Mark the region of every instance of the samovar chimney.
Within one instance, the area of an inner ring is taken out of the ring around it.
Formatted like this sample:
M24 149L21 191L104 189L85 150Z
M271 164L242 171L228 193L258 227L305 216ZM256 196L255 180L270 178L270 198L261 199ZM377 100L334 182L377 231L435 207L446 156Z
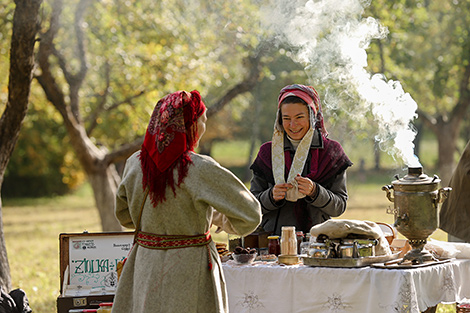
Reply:
M409 167L408 170L408 175L413 176L419 177L419 176L423 174L423 168L421 167Z

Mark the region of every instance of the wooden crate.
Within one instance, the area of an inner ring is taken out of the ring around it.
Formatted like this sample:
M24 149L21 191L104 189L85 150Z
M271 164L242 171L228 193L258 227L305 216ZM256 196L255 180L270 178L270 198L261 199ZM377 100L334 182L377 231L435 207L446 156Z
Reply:
M97 309L102 302L112 302L114 298L114 292L112 291L117 285L116 263L127 256L132 246L133 238L133 232L111 232L91 233L86 232L82 233L63 233L59 235L60 296L57 299L57 313L67 313L72 309ZM95 294L87 294L86 290L91 289ZM96 294L96 290L102 290L101 294Z

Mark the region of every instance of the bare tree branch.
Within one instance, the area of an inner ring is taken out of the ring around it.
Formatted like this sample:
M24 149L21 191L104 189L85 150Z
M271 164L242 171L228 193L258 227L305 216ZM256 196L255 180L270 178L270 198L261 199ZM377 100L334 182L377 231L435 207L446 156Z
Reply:
M82 27L84 14L87 8L91 2L90 0L80 0L75 11L74 27L77 43L77 52L80 65L80 70L75 74L70 77L68 82L70 87L70 104L71 110L76 119L80 121L81 119L81 114L79 108L79 97L78 93L87 73L87 67L85 47L85 38Z
M54 78L50 69L51 66L48 58L52 55L55 55L53 42L59 28L59 19L63 8L63 4L62 0L55 0L52 5L52 10L49 28L41 37L37 59L40 66L41 72L36 78L45 92L48 99L56 108L64 118L68 115L65 100L64 102L65 97Z
M451 120L453 121L456 119L461 120L470 105L470 92L469 88L470 76L470 62L465 66L465 68L459 88L459 98L458 102L452 111L451 116ZM464 57L463 59L470 61L470 47L470 43L467 43L463 49L463 53Z
M104 111L111 111L124 104L132 104L132 100L133 100L145 94L144 90L140 92L134 95L132 95L125 99L119 102L113 104L107 108L104 107L105 103L100 103L100 106L94 111L92 116L90 117L91 123L87 129L87 134L91 134L95 127L98 125L97 120L98 116Z
M127 159L132 154L140 149L142 144L143 144L144 136L141 136L132 142L124 144L117 149L107 154L105 158L105 163L107 164L116 163Z
M244 80L239 83L232 88L213 105L207 109L207 114L208 118L223 109L223 107L227 104L237 96L245 92L251 91L255 86L260 76L261 70L261 63L262 52L256 52L255 56L250 56L246 59L246 63L249 70L248 74L245 76ZM265 49L259 49L262 51Z
M88 164L87 170L90 170L97 165L95 161L98 156L105 154L97 148L86 135L80 116L78 112L74 114L65 99L65 95L54 77L51 68L50 57L54 55L54 40L59 28L59 18L62 13L63 4L63 0L56 0L53 4L51 19L49 25L49 29L45 32L39 45L38 62L42 73L36 77L45 93L47 98L59 112L62 116L66 127L71 138L71 142L82 164ZM73 85L69 85L70 95L70 101L75 100L78 104L78 90L73 89L81 85L76 83Z
M106 61L104 65L105 88L104 89L102 94L101 95L97 95L95 96L99 98L99 101L97 105L97 108L88 116L87 121L91 121L90 125L87 130L87 134L90 135L98 123L97 124L97 119L98 117L104 109L109 93L109 89L110 87L111 81L110 77L111 67L107 61Z

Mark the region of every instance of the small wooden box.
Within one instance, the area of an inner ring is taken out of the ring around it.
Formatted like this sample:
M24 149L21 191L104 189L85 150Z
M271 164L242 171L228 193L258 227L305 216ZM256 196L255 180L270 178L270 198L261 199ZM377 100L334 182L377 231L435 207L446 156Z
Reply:
M134 232L111 232L91 233L85 232L83 233L63 233L59 235L60 296L57 299L57 313L67 313L72 309L98 309L100 302L112 302L114 298L114 293L117 286L117 280L116 265L118 261L124 259L129 253L133 243Z
M257 232L249 235L244 238L244 245L246 249L246 247L255 248L267 248L268 246L268 241L267 237L269 236L269 232Z
M400 253L399 258L403 258L406 253L411 250L411 247L407 239L393 239L393 241L390 247L393 253L401 252Z

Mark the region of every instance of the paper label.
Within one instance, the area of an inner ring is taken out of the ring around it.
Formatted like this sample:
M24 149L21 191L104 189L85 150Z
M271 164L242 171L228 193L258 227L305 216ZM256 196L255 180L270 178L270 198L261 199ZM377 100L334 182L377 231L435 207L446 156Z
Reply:
M91 236L70 237L69 242L69 251L70 285L89 286L94 288L109 289L115 289L117 285L117 281L116 264L128 255L132 246L133 238L133 234L128 235L106 236Z

